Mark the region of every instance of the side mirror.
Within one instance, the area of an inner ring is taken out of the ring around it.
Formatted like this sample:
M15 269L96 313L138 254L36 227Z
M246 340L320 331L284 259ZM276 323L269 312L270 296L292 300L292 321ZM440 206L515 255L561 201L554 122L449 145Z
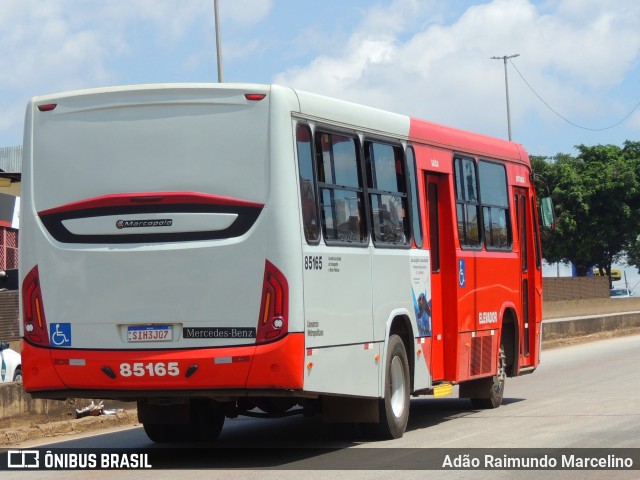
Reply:
M552 199L549 197L545 197L540 199L540 219L542 228L553 230L555 222L554 209Z

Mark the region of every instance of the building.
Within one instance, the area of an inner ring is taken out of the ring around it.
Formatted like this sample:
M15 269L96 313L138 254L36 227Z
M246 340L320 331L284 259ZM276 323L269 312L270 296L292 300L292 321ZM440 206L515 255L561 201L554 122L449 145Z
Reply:
M0 273L0 288L17 289L18 245L19 213L22 152L22 146L0 148L0 272L5 272L5 274Z

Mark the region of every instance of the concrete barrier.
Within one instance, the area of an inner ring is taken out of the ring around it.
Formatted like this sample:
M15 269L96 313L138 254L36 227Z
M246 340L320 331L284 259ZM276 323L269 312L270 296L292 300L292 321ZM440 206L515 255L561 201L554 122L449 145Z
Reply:
M24 392L21 383L15 383L0 384L0 410L2 414L1 422L2 421L27 414L42 416L59 416L71 411L70 401L60 402L54 402L34 399L29 395Z
M558 318L544 320L542 324L542 333L543 347L547 341L565 338L571 338L589 335L597 333L640 328L640 311L603 314L588 316Z
M76 409L81 409L92 402L99 403L98 399L83 399L69 398L64 401L56 400L35 399L29 394L25 392L21 383L10 383L0 384L0 429L11 427L18 423L43 423L76 418ZM104 409L116 409L135 408L135 402L122 402L111 400L104 400Z

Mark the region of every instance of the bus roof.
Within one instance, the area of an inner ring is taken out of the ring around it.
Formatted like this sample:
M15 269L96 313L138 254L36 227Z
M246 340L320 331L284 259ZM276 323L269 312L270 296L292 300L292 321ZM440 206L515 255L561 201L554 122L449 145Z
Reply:
M262 93L284 91L294 92L297 97L300 107L299 115L374 134L389 135L416 143L451 149L456 152L507 160L529 165L528 157L523 147L517 143L455 128L343 100L278 85L271 85L248 83L166 83L162 84L145 84L98 88L65 92L32 98L34 103L40 104L57 99L90 95L105 95L125 91L144 91L181 90L200 91L205 98L207 90L220 89L235 91L253 91Z
M457 152L517 162L528 165L528 157L523 147L513 142L438 124L346 101L311 93L295 90L301 105L301 115L324 121L329 121L338 125L380 134L391 135L417 143L446 148Z
M529 165L528 156L520 144L509 141L458 129L418 119L412 118L410 140L416 143L426 143L431 145L445 147L459 152L513 161Z

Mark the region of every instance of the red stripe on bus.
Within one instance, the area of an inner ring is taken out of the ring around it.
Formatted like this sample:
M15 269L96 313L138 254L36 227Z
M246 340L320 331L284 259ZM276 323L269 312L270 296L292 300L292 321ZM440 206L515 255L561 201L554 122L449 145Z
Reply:
M467 153L515 162L528 166L528 158L522 147L515 143L508 141L433 123L411 117L410 122L410 128L409 135L410 139L427 139L431 145L462 153Z
M23 341L22 353L25 376L24 385L25 390L31 392L54 390L76 389L89 390L120 390L126 398L126 390L151 391L166 390L271 388L284 389L302 389L304 380L304 335L297 332L271 344L212 348L151 350L90 350L41 348ZM216 363L215 358L231 357L234 361ZM192 365L198 365L192 376L185 375ZM105 366L115 375L111 377L105 373Z
M114 194L92 198L71 203L38 212L39 216L86 210L86 209L116 207L128 206L145 204L164 205L207 205L262 208L264 204L251 201L216 195L191 192L146 192L144 193L132 193Z

